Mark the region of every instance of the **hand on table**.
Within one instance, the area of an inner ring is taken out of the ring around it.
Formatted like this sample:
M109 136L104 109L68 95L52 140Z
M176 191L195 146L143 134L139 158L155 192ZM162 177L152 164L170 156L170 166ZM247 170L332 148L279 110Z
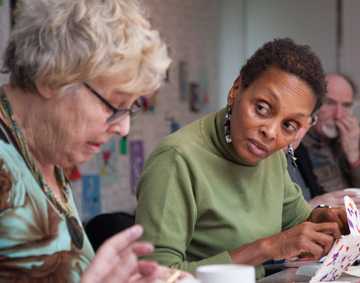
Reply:
M340 132L340 139L342 151L343 151L349 164L351 165L356 163L359 159L360 155L359 145L360 139L360 131L359 124L356 118L348 116L344 118L336 120L336 125Z
M306 221L297 226L269 237L263 238L251 243L245 244L238 248L228 252L233 263L240 264L248 264L257 266L270 259L277 261L287 258L298 256L301 254L308 254L309 259L319 259L328 254L335 240L341 237L341 233L338 224L334 222L324 223L314 223ZM315 216L320 219L321 218L327 219L324 215L316 214Z
M284 258L288 258L300 255L301 254L308 254L309 259L313 259L317 260L328 254L333 244L334 240L340 238L341 234L338 226L335 222L327 223L318 223L304 222L299 225L270 237L266 238L272 247L272 260L280 260Z
M165 282L176 270L164 266L160 266L155 262L142 260L138 260L138 256L143 256L151 253L154 249L153 244L141 242L134 242L143 234L143 228L139 225L135 225L127 229L122 232L117 234L106 241L99 249L94 259L81 278L81 283L99 283L118 282L116 283L127 282L136 283ZM189 278L194 276L182 270L178 279Z
M80 282L83 283L128 282L133 275L140 273L144 275L131 282L152 282L159 276L159 268L157 263L148 261L138 260L138 256L143 256L152 252L154 248L152 244L146 243L134 242L143 234L143 228L139 225L135 225L112 237L105 242L99 249L93 261L83 274Z
M344 196L348 196L353 200L356 205L356 206L360 208L360 196L358 196L356 192L347 191L341 190L340 190L332 192L326 193L322 195L317 196L308 201L311 207L314 208L319 205L322 204L326 204L333 207L344 207Z

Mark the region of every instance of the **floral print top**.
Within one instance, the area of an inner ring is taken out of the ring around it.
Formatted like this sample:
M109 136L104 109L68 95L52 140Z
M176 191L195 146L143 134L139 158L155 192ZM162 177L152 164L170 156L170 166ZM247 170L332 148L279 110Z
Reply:
M94 256L94 252L88 239L84 234L84 244L80 251L72 243L67 229L64 216L58 212L37 183L15 146L9 132L5 131L5 126L1 124L0 129L0 257L0 282L78 282L81 275L90 263ZM79 220L71 190L68 188L72 209L75 217Z

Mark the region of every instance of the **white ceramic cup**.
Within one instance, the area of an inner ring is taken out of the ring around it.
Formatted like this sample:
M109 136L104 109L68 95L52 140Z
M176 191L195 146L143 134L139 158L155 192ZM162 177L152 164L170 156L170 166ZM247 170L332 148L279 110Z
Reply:
M255 267L248 265L224 264L218 265L209 265L201 266L197 267L196 272L196 278L200 280L203 283L240 283L238 282L245 283L255 283Z

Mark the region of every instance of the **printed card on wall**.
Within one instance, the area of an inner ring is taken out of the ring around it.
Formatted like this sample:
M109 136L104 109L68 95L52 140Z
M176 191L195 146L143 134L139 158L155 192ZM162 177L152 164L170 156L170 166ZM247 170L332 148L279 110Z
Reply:
M134 194L136 193L136 188L139 177L144 163L143 144L143 142L139 140L135 141L130 142L130 154L131 174L131 193Z
M116 152L117 142L113 139L109 140L106 144L102 146L101 152L97 155L98 167L100 168L99 170L99 174L102 187L104 185L110 185L114 184L118 182L119 170L117 160L118 157Z
M100 190L100 181L98 175L83 175L82 186L82 220L85 222L97 215L101 213Z
M311 283L326 281L332 281L337 279L343 272L348 270L349 268L360 255L360 217L359 212L355 204L351 198L345 195L344 199L347 215L350 232L350 235L343 236L335 242L332 248L324 261L310 282Z

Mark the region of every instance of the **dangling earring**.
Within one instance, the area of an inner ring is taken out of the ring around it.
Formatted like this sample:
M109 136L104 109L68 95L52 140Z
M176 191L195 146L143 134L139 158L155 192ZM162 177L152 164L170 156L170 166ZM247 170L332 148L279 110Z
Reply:
M225 133L225 138L227 143L231 143L232 141L230 133L230 127L231 113L231 109L229 105L227 105L226 108L226 112L224 125Z
M288 154L290 154L291 162L295 173L295 169L298 167L296 163L297 158L294 156L294 152L291 146L289 144L287 147Z

